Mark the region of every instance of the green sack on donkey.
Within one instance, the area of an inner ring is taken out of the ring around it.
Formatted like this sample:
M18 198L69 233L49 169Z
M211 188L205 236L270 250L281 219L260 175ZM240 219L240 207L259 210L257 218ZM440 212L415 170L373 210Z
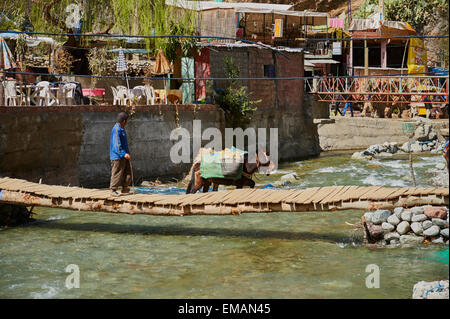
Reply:
M231 149L228 148L222 151L214 153L202 155L201 161L200 172L201 177L206 178L223 178L235 180L240 179L242 176L244 157L244 152L236 149L235 148Z

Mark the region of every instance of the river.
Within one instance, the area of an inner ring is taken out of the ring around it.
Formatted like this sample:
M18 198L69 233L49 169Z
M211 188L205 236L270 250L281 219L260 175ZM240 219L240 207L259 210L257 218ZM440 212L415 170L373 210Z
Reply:
M36 221L28 225L0 230L0 298L411 298L413 285L421 280L430 281L449 279L449 265L431 259L446 246L424 246L413 248L379 248L361 244L362 233L353 231L351 224L358 222L363 212L354 210L327 212L244 214L240 216L203 216L163 217L84 212L45 208L36 208ZM256 181L259 187L274 182L287 173L296 172L300 178L283 189L333 185L366 185L411 186L407 156L366 161L353 161L348 154L327 154L315 159L284 164L271 176L259 177ZM441 156L415 155L414 166L418 186L428 186L426 170L445 160ZM67 289L65 284L68 274L65 270L69 264L76 264L80 271L80 288ZM369 274L365 269L372 263L380 268L380 288L366 288L366 279Z

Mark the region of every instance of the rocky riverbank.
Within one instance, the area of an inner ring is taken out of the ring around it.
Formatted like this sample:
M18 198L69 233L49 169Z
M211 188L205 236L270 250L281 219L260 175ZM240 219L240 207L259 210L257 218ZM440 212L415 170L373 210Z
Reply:
M393 154L412 153L421 153L423 152L438 153L442 152L446 141L439 134L438 130L435 129L430 121L430 120L419 118L415 124L415 128L414 133L411 138L412 142L406 142L401 145L395 142L386 142L382 144L376 144L372 145L365 150L360 152L355 152L352 156L353 159L371 159L374 157L387 157L395 155Z
M366 212L362 218L365 233L364 238L366 242L392 246L405 245L417 245L425 243L442 244L448 245L449 241L449 219L448 208L444 207L420 206L409 209L405 209L401 207L396 208L392 211L388 210L378 210L374 212Z

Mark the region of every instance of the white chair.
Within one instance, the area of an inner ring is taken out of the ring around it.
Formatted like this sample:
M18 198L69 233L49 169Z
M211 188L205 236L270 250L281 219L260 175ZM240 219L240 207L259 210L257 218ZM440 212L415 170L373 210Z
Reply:
M50 101L52 100L50 94L50 83L47 81L42 81L36 84L36 87L39 91L39 98L38 96L39 102L39 106L44 106L44 105L48 106L52 104L53 104L54 101Z
M154 89L153 87L149 85L145 85L145 87L144 88L147 101L147 105L154 105L155 103L155 94Z
M63 86L63 92L64 104L67 105L75 105L75 92L77 85L74 83L68 83Z
M5 105L8 106L8 105L17 106L17 102L19 98L18 94L17 96L16 81L5 81L5 91L4 89L5 95Z
M111 85L111 89L113 94L113 105L117 105L119 104L120 106L120 99L118 97L118 93L116 88L112 86Z
M127 103L130 97L129 92L126 87L118 87L117 90L117 96L119 100L119 105L127 105Z

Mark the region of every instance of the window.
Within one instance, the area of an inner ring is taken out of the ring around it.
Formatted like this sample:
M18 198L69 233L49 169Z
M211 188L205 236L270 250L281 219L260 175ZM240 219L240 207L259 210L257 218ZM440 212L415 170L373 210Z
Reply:
M269 65L264 65L264 77L271 78L275 78L275 68L273 64Z

